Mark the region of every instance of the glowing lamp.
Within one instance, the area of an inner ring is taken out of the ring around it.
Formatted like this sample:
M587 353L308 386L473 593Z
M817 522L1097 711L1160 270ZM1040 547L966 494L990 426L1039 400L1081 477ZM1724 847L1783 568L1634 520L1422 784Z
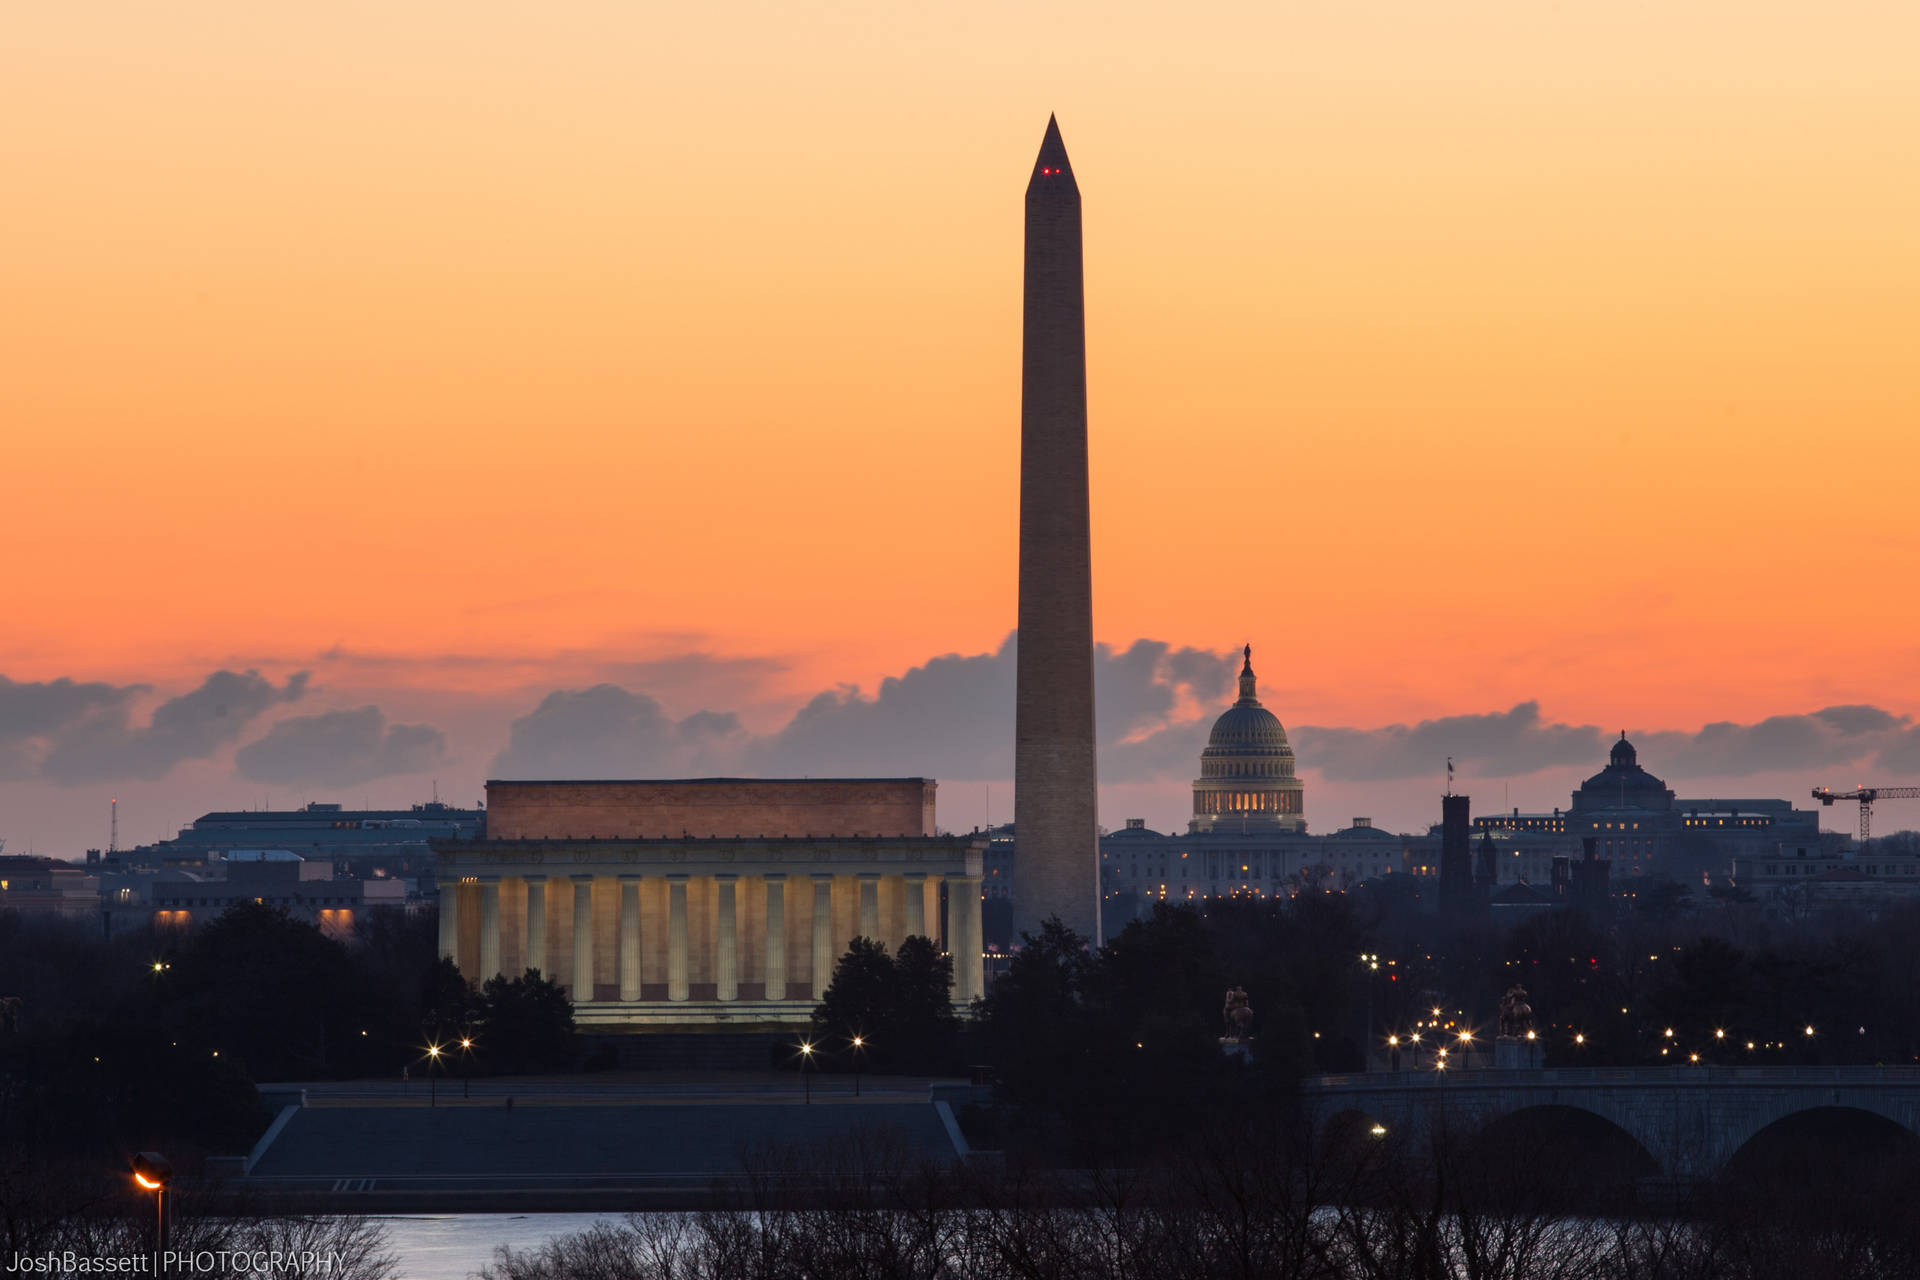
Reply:
M169 1183L173 1172L170 1162L158 1152L139 1152L134 1158L132 1164L133 1175L137 1185L147 1190L160 1191Z

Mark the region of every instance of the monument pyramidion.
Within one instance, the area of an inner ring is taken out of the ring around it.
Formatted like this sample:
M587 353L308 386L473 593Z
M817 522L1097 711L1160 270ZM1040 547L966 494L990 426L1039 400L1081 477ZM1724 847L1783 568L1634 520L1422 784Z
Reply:
M1081 197L1059 128L1051 116L1025 195L1025 219L1015 789L1017 883L1014 898L1014 933L1035 932L1054 915L1097 947L1100 939L1086 374Z

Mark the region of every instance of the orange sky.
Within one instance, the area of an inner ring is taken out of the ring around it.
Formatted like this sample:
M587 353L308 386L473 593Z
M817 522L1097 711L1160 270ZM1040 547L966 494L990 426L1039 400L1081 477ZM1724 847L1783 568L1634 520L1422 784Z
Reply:
M4 674L190 683L221 663L285 673L332 647L413 660L407 680L461 687L526 679L434 657L705 651L779 660L787 694L876 679L940 652L993 649L1014 619L1021 192L1049 110L1057 111L1085 198L1098 636L1264 649L1263 692L1289 722L1370 725L1537 699L1561 719L1686 727L1854 701L1920 713L1913 495L1920 470L1919 10L1908 2L1613 4L1355 2L1221 5L1191 17L1163 5L638 4L27 5L11 15L0 58L7 235L0 242L0 416L5 438Z

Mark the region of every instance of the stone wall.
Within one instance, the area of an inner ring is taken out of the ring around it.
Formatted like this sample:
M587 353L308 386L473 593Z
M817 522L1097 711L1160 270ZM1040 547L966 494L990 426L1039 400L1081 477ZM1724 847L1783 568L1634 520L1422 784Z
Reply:
M934 834L935 781L921 778L894 779L726 779L590 781L491 781L487 782L487 833L489 840L678 838L927 836Z

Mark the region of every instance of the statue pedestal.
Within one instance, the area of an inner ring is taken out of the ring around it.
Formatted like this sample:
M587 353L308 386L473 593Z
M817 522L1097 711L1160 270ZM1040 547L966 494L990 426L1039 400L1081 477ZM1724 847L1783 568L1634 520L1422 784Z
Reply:
M1502 1036L1496 1038L1494 1048L1494 1070L1534 1070L1543 1067L1543 1047L1538 1039Z
M1236 1058L1243 1062L1250 1062L1252 1057L1250 1039L1233 1037L1221 1038L1220 1044L1223 1054L1229 1058Z

